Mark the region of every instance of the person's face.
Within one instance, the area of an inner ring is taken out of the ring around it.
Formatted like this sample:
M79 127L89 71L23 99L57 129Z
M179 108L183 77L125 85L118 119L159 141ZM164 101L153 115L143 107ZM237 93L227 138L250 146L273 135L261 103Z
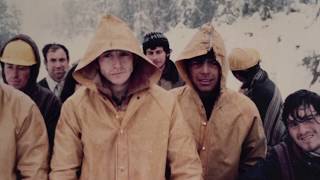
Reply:
M4 72L7 83L17 89L22 90L25 88L28 82L30 75L30 67L28 66L17 65L5 63L4 66Z
M133 54L129 52L120 50L112 50L104 53L98 57L98 61L100 69L101 72L104 77L112 83L112 85L117 86L121 86L127 83L128 80L133 71Z
M163 48L164 47L155 47L157 48L153 49L150 48L146 50L146 56L161 70L163 70L165 66L166 58L167 55Z
M63 79L69 67L69 61L67 58L67 56L63 49L60 48L54 51L49 51L46 56L47 57L46 68L50 77L55 81L57 82L61 82Z
M316 111L312 105L308 106L301 106L296 110L298 114L294 117L290 114L287 120L289 133L292 138L297 145L305 151L308 152L313 152L320 153L320 116L318 112L316 112ZM298 121L296 120L299 119Z
M220 77L220 67L217 61L211 58L197 58L199 59L194 59L189 62L188 66L191 80L196 89L201 92L205 93L210 92L214 90L218 84Z

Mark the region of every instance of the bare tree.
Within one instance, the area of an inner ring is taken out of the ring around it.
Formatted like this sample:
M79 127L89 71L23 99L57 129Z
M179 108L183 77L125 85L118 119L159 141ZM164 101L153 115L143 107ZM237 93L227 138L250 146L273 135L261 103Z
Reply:
M11 36L18 33L20 30L20 22L18 17L19 15L19 11L18 11L13 7L9 8L5 1L2 1L0 0L0 42L0 46Z
M316 54L314 51L313 54L302 59L302 65L306 67L311 73L312 75L312 79L310 83L310 87L311 86L317 82L318 79L320 83L320 54Z

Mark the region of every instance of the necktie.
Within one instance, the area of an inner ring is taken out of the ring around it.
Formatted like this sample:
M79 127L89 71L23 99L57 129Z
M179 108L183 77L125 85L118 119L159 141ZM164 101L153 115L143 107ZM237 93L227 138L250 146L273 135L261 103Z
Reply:
M60 85L58 84L57 83L53 91L55 95L59 97L60 93Z

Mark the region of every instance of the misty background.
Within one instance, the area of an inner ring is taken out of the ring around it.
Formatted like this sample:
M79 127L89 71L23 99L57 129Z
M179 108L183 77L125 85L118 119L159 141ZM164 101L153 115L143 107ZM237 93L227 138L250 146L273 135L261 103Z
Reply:
M284 98L290 93L301 88L310 89L318 93L320 92L320 5L318 0L120 0L116 1L108 0L57 0L53 1L45 0L0 0L0 44L15 34L22 33L29 35L36 41L40 51L45 44L55 42L64 44L70 51L71 63L80 59L83 55L95 30L101 16L108 14L113 14L128 22L140 41L144 34L153 31L159 31L165 33L169 40L173 51L172 60L179 53L196 31L196 28L207 22L212 22L224 39L228 54L234 47L253 47L259 50L262 60L261 64L278 86ZM229 72L228 85L236 90L240 84ZM47 74L42 63L39 79Z

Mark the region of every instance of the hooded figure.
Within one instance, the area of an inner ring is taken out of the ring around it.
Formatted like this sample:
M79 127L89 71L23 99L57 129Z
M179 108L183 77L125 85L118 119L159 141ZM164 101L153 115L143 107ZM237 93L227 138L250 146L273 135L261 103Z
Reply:
M268 76L267 72L263 70L260 66L260 55L258 51L252 48L234 48L231 52L228 58L230 64L230 68L233 74L237 79L243 83L239 91L242 92L247 96L254 102L258 109L263 122L264 128L266 135L268 145L271 146L275 145L285 139L286 129L281 119L282 110L283 104L282 98L280 92L278 88L274 83Z
M58 98L52 93L48 90L38 85L36 81L39 73L40 63L40 58L38 49L34 41L30 37L26 35L21 34L12 38L5 43L0 53L1 57L2 77L4 82L20 90L29 96L36 104L40 110L46 125L47 129L50 147L50 153L52 149L55 129L60 113L61 104Z
M156 85L161 73L143 54L138 41L126 23L113 16L109 15L103 17L95 35L88 48L83 59L79 63L74 73L75 79L83 85L64 103L56 131L54 152L51 164L52 171L50 175L51 180L72 179L77 179L77 172L81 171L79 179L120 179L124 180L133 179L145 180L154 179L165 179L165 167L168 160L172 174L171 179L202 179L201 163L196 151L195 143L187 124L183 121L181 112L177 102L173 95Z
M0 173L1 179L8 180L15 180L19 179L28 180L48 180L48 138L43 119L38 108L31 99L21 92L5 84L1 83L0 86L0 143L1 141L0 150Z
M174 89L173 92L177 94L185 119L191 128L196 142L199 155L202 162L204 180L232 180L237 179L239 173L243 172L250 166L254 165L258 159L264 158L266 153L266 143L262 123L257 108L250 99L239 93L228 89L226 86L226 78L228 70L228 64L225 58L226 54L223 40L219 34L211 24L204 24L193 37L178 57L176 63L179 73L187 85Z

